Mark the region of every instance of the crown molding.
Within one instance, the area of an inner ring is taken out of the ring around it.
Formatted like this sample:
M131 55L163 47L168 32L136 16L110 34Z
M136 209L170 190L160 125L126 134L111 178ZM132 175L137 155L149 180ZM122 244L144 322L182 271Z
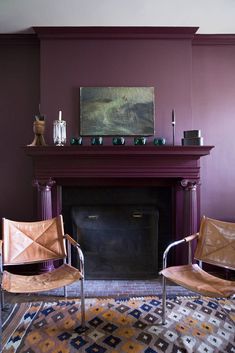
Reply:
M33 27L34 31L40 39L192 39L199 27Z
M198 45L202 46L203 45L235 45L235 34L196 34L193 39L192 44L194 45Z
M0 43L3 44L25 45L37 45L40 43L36 34L0 34Z

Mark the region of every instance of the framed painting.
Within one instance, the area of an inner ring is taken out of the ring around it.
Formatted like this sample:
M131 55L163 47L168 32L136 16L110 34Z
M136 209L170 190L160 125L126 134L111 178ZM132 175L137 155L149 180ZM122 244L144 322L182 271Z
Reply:
M154 134L154 87L80 87L80 134L84 136L135 136L139 135L146 136Z

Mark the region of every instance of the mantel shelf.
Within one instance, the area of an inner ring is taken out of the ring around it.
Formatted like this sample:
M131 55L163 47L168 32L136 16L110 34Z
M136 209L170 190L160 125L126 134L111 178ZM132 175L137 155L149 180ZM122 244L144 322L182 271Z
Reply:
M86 155L107 156L113 155L114 156L118 155L133 156L143 155L162 156L160 155L169 156L186 156L184 155L198 156L198 157L210 154L210 150L215 146L183 146L179 145L175 146L152 146L148 145L138 146L125 145L115 146L84 146L28 146L24 147L27 155L34 157L40 156L44 157L49 156L82 156Z
M58 147L56 146L24 147L26 154L33 159L34 171L34 177L39 180L47 180L51 178L62 184L66 181L66 184L75 182L81 179L109 179L120 178L135 179L144 178L163 179L167 178L188 179L200 179L200 158L209 154L213 146L151 146L147 145L141 146L123 146L66 146Z

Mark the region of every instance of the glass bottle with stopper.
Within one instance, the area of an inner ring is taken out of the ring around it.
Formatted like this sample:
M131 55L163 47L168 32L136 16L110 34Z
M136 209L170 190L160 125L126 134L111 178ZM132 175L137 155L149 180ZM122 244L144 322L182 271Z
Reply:
M66 121L64 120L62 120L62 111L59 111L59 115L58 120L55 120L53 124L53 136L54 144L57 146L64 146L65 143L66 145Z

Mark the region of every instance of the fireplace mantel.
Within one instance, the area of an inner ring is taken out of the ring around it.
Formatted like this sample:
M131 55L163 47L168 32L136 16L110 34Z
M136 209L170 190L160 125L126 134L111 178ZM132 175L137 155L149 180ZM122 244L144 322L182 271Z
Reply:
M188 179L200 179L200 158L209 154L213 146L153 146L145 145L143 146L65 146L61 147L53 146L34 147L30 146L25 147L26 154L33 159L34 178L40 181L45 181L50 179L57 180L61 183L84 178L94 179L101 178L154 178L163 179L167 178Z
M185 235L192 234L198 230L200 218L200 176L200 159L209 154L213 146L156 146L152 145L136 146L102 146L65 146L61 147L51 146L30 146L24 147L25 153L33 159L33 179L38 191L38 219L47 219L62 213L62 188L69 186L87 187L100 186L148 186L152 187L159 186L171 187L173 191L172 206L174 210L172 217L173 239L178 239Z

